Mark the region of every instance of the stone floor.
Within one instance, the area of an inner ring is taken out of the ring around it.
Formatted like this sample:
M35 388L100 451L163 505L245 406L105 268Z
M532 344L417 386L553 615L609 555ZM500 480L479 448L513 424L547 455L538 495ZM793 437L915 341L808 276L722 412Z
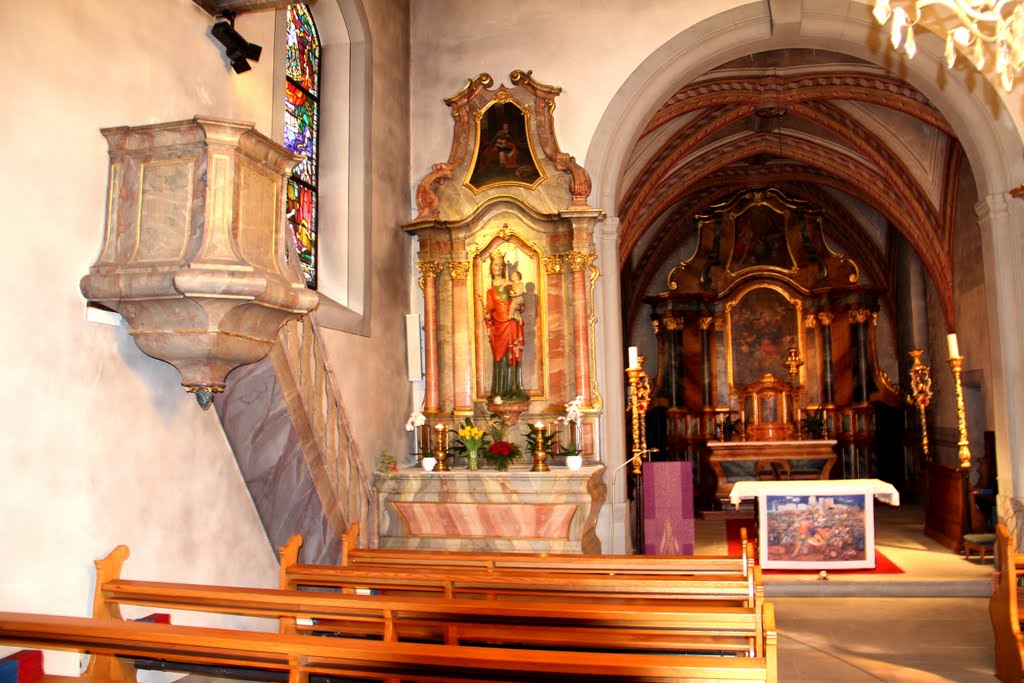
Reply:
M923 511L913 506L894 508L879 504L876 508L876 547L906 572L898 575L830 575L826 582L813 575L768 575L764 577L766 596L775 606L779 645L779 683L862 683L882 681L894 683L969 683L993 681L993 641L988 612L993 566L990 558L982 565L975 558L969 561L923 536ZM724 552L724 523L698 521L697 553Z

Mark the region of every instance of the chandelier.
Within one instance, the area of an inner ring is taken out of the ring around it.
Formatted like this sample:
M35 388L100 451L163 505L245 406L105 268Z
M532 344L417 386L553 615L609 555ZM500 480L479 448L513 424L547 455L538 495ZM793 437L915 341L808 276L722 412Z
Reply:
M956 61L958 48L968 56L978 70L983 70L988 62L987 53L994 53L994 70L999 76L1003 88L1008 92L1012 89L1015 77L1024 66L1024 0L998 0L994 2L978 0L897 0L875 0L873 15L882 26L891 21L891 41L895 49L902 47L909 58L916 54L915 26L921 18L922 9L930 7L937 8L929 21L929 27L942 26L946 34L945 58L947 67L952 68Z

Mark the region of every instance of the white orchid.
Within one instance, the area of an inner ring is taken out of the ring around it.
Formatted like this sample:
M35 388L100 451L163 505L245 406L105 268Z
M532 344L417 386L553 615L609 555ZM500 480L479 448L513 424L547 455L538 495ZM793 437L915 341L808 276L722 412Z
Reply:
M493 403L496 405L500 405L504 402L501 396L495 396Z
M426 418L420 411L414 411L410 416L405 426L406 431L413 431L418 427L426 423Z
M580 420L582 407L584 399L583 395L578 395L577 397L565 405L566 413L565 421L570 422L576 422Z

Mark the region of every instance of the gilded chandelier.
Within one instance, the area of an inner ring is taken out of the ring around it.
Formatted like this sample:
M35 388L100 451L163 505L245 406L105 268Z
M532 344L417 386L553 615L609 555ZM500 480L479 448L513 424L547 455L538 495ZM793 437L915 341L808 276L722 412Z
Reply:
M945 31L946 39L945 56L947 67L952 68L956 61L958 49L967 55L979 71L983 70L988 62L987 52L994 53L994 70L999 75L1002 86L1008 92L1012 89L1015 77L1024 66L1024 3L1020 0L999 0L995 2L974 0L875 0L873 15L882 26L891 21L891 38L893 47L898 50L901 45L910 59L916 54L916 42L914 28L922 17L922 9L932 8L926 23L937 32Z

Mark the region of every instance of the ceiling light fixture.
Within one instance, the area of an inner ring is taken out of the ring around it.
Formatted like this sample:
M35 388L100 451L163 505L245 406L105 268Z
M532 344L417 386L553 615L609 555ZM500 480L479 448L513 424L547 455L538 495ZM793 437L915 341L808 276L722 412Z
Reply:
M903 48L908 57L913 58L917 49L914 31L924 8L935 8L930 26L943 26L946 33L945 59L948 69L955 65L958 48L967 55L980 72L988 64L987 51L995 52L993 67L1006 91L1012 90L1015 77L1024 67L1024 2L1020 0L999 0L995 1L969 0L875 0L873 16L883 26L891 20L891 41L894 49Z

